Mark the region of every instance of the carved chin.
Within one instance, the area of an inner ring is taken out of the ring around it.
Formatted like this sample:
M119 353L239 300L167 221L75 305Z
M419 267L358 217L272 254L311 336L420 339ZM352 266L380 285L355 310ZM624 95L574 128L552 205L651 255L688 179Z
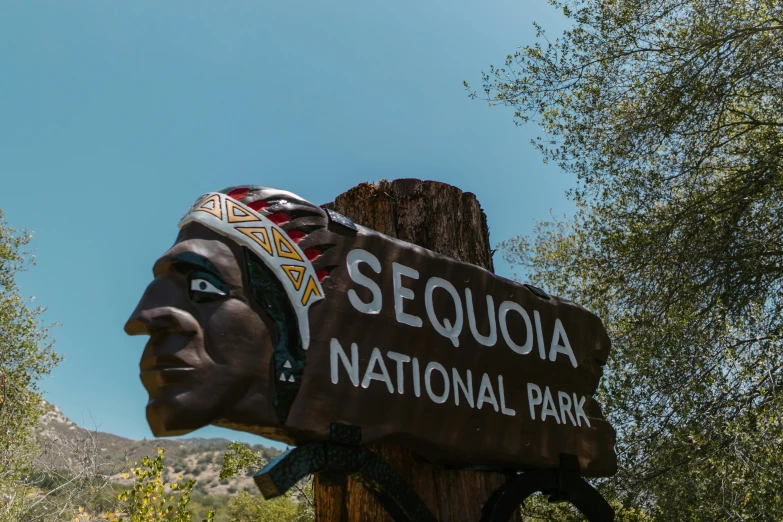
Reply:
M199 407L191 393L186 392L173 396L156 398L149 401L146 407L146 417L152 432L156 437L183 435L210 424L214 418L214 414L203 407Z

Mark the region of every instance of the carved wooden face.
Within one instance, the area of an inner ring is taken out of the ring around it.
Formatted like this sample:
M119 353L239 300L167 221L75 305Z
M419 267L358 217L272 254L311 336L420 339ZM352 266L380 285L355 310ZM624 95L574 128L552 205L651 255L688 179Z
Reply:
M253 300L248 285L242 250L233 242L197 223L183 227L175 245L154 264L154 277L125 326L128 335L150 335L140 362L141 380L149 395L146 412L149 425L156 436L183 435L210 423L258 433L258 427L275 422L270 407L270 364L276 331L275 325Z

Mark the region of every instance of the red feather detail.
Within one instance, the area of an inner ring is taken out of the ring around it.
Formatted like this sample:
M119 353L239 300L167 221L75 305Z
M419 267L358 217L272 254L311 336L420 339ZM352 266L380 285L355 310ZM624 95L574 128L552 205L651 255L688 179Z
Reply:
M239 201L243 198L249 193L249 189L245 188L238 188L231 191L227 194L227 196L238 201Z
M315 248L309 248L303 251L304 255L309 259L307 260L313 261L319 257L322 253L321 251Z
M248 204L247 206L255 211L259 211L269 206L269 205L266 201L262 200L258 200Z
M274 223L278 225L279 225L286 222L290 220L290 216L288 214L281 212L273 214L272 214L267 217Z
M329 275L329 271L321 269L316 271L316 275L319 281L319 282L323 282L324 279Z
M297 243L307 235L305 233L298 230L292 230L287 232L288 236L296 243Z

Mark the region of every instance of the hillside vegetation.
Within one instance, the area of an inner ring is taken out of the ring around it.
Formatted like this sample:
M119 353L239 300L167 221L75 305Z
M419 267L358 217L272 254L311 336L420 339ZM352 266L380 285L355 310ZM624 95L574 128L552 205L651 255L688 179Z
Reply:
M233 459L232 466L222 474L226 452L239 446L226 439L147 439L139 441L81 427L63 415L57 406L46 404L46 413L42 415L35 439L38 447L35 468L26 479L36 486L33 495L46 500L29 514L26 520L102 520L106 513L124 507L120 497L140 483L133 470L152 469L155 456L160 456L160 479L163 484L161 491L171 492L171 483L177 483L180 491L192 480L186 511L196 520L203 520L211 510L215 512L214 520L218 522L280 520L304 520L299 504L309 502L300 489L293 494L280 500L264 501L253 482L252 475L267 462L280 454L280 450L260 445L242 446L243 459ZM145 466L141 464L145 457L150 464ZM157 520L157 518L141 518L138 520Z

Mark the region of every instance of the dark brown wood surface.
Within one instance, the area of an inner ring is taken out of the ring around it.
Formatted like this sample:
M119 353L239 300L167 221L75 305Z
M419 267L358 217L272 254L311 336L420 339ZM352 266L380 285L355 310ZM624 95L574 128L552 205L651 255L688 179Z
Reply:
M362 184L339 196L329 207L351 218L358 223L392 237L414 243L442 254L492 270L488 230L485 216L474 195L442 183L406 179L390 182L383 181L376 185ZM405 447L398 444L378 443L370 446L408 480L440 522L476 521L480 519L481 508L488 497L504 480L503 474L465 470L449 470L439 466L417 461ZM316 521L321 522L391 522L384 511L360 485L351 480L341 484L325 484L316 479L315 493L316 503ZM513 520L520 520L517 514Z
M495 275L485 269L361 226L343 236L330 226L329 236L335 243L320 262L334 267L323 284L326 299L310 309L310 347L300 389L285 424L297 442L328 439L331 422L361 427L363 444L379 441L400 442L429 461L450 466L504 469L557 468L562 453L577 455L583 476L610 476L616 471L615 434L594 398L611 345L599 318L574 303L544 294ZM471 213L458 208L453 220L435 202L439 196L427 193L427 207L415 209L417 213L436 212L433 226L418 214L404 223L419 240L437 237L438 220L456 242L466 228L460 218ZM472 245L460 245L462 256L486 242L466 234ZM449 338L443 325L448 321L455 326ZM394 278L394 267L408 276ZM400 217L400 199L393 210ZM516 307L506 314L499 311L509 306ZM441 240L440 249L450 242ZM473 302L474 314L467 312Z

